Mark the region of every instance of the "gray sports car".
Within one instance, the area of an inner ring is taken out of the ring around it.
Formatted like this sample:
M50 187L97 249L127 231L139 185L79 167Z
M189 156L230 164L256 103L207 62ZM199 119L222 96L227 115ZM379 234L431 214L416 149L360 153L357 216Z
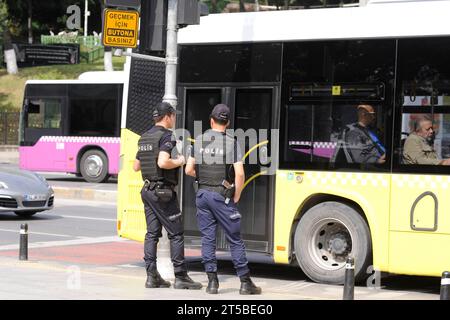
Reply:
M53 190L44 178L35 173L29 171L14 169L0 167L0 212L13 211L20 216L31 216L38 212L51 209L53 208L54 196Z

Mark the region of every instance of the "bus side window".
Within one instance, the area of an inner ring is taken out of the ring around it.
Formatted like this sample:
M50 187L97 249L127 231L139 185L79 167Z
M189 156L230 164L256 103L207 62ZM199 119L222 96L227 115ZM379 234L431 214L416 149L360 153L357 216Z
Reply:
M42 99L38 99L30 100L28 104L28 119L27 123L29 128L57 129L59 129L61 122L61 99L50 99L44 98Z
M382 105L373 105L373 125L365 127L360 126L357 109L358 103L330 102L298 105L291 105L287 107L287 120L286 137L287 137L284 160L298 165L305 164L334 167L336 165L343 166L357 164L375 164L386 152L384 133L386 122L386 114Z
M450 165L450 149L450 66L448 58L450 53L450 40L446 38L415 39L399 39L398 72L399 82L397 96L400 117L397 121L396 138L398 159L397 164L407 171L415 172L419 171L424 173L439 172L447 169L435 166L439 164Z

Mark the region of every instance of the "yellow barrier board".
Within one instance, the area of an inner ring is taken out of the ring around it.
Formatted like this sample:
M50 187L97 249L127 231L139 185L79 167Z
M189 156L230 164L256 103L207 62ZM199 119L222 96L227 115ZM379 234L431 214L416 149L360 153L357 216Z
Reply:
M137 40L139 24L139 15L138 11L105 9L104 14L103 37L103 44L106 46L133 48L137 47Z

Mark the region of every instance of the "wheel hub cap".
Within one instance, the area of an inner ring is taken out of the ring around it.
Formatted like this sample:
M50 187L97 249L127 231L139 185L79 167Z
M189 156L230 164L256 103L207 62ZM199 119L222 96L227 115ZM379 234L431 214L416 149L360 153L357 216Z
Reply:
M94 177L98 177L102 171L103 167L103 162L99 156L95 155L91 155L86 159L85 166L86 172L89 176Z

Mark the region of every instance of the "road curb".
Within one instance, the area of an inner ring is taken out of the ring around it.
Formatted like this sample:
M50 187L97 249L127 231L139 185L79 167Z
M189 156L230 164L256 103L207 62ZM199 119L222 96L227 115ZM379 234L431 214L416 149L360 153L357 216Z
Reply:
M104 201L105 202L117 202L117 191L99 190L89 189L73 188L61 187L53 186L52 188L54 191L56 199L60 198L76 200Z

